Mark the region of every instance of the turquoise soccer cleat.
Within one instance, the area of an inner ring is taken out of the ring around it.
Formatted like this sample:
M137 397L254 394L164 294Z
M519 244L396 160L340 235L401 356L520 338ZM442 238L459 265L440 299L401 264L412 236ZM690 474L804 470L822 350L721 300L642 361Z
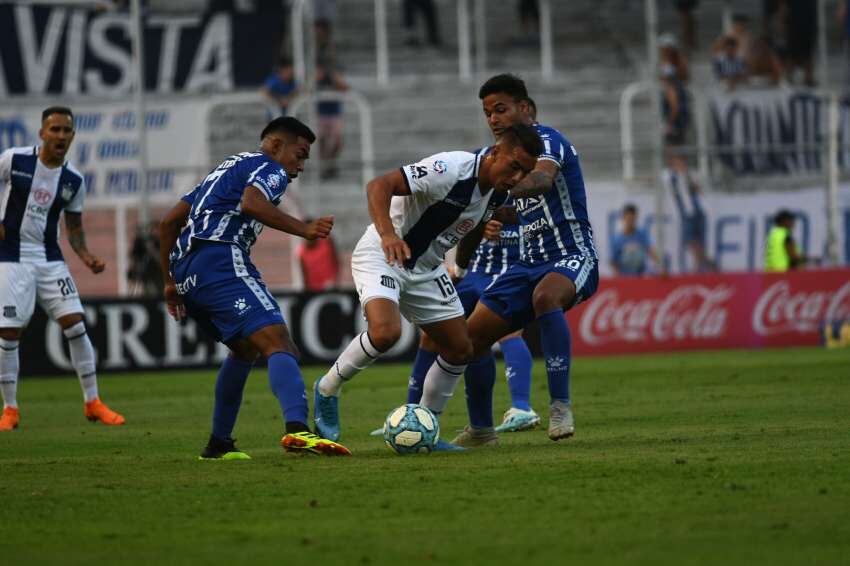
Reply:
M442 439L438 439L432 451L433 452L457 452L466 451L466 449L460 446L458 446Z
M533 410L524 410L512 407L505 412L502 423L494 428L497 433L506 432L515 432L529 430L535 428L540 424L541 420L538 414Z
M314 385L314 423L317 434L326 439L336 442L340 436L339 405L339 398L336 396L325 396L320 393L318 386L318 379Z

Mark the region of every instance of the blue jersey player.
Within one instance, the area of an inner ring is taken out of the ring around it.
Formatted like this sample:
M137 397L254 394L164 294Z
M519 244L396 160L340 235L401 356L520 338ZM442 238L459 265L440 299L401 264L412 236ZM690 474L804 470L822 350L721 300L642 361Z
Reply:
M550 395L549 437L555 441L575 434L569 387L571 352L570 334L563 312L588 298L595 292L598 282L598 261L587 211L585 188L576 150L564 136L555 129L534 123L545 147L533 172L509 191L515 201L520 228L520 259L485 290L468 323L474 350L473 361L467 369L467 390L470 424L453 442L462 446L477 446L492 443L495 434L492 417L492 391L495 379L495 366L490 348L498 339L536 319L539 326ZM512 125L530 121L526 85L521 79L512 75L498 75L485 82L479 92L489 127L496 136ZM459 257L468 249L478 242L461 242Z
M169 313L179 320L188 314L215 339L227 345L231 352L221 366L216 383L212 433L200 459L248 459L247 455L237 449L231 435L238 414L247 377L257 357L261 355L267 359L270 386L280 404L287 430L280 443L286 451L303 451L331 455L349 455L349 451L341 445L312 434L307 426L308 408L304 383L297 361L297 348L292 342L277 302L267 289L248 254L264 225L309 240L328 237L333 225L333 217L324 217L307 224L282 212L278 207L289 182L302 171L316 136L307 126L293 117L280 117L269 123L262 132L260 151L234 154L219 165L166 215L161 224L161 260L166 279L164 292Z

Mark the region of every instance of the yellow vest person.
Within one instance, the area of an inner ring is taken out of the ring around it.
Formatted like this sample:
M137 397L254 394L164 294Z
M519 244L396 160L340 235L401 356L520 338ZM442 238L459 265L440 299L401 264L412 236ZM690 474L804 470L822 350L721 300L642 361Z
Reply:
M785 272L799 267L804 261L797 248L791 235L793 229L794 217L790 211L780 210L774 218L774 225L768 233L765 249L764 268L766 272Z

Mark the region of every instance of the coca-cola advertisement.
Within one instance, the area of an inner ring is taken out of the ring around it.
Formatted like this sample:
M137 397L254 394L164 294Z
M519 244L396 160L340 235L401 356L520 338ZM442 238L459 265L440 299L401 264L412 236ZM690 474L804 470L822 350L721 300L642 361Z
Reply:
M753 273L702 275L662 278L621 278L604 280L595 296L588 302L568 314L576 354L630 353L722 348L816 345L822 341L821 330L826 322L850 319L850 270L836 269L773 274Z

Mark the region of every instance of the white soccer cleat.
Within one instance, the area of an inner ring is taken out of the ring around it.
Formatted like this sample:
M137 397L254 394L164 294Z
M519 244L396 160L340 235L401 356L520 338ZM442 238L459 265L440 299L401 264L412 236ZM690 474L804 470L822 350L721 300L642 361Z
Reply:
M575 431L573 414L570 405L561 401L556 400L550 403L550 415L548 433L549 438L554 441L566 438L572 437Z
M539 425L541 421L540 417L533 409L528 411L512 407L505 412L502 423L495 428L495 432L515 432L533 429Z
M468 425L452 440L452 444L466 448L489 447L494 447L499 445L498 435L493 428L476 428Z

